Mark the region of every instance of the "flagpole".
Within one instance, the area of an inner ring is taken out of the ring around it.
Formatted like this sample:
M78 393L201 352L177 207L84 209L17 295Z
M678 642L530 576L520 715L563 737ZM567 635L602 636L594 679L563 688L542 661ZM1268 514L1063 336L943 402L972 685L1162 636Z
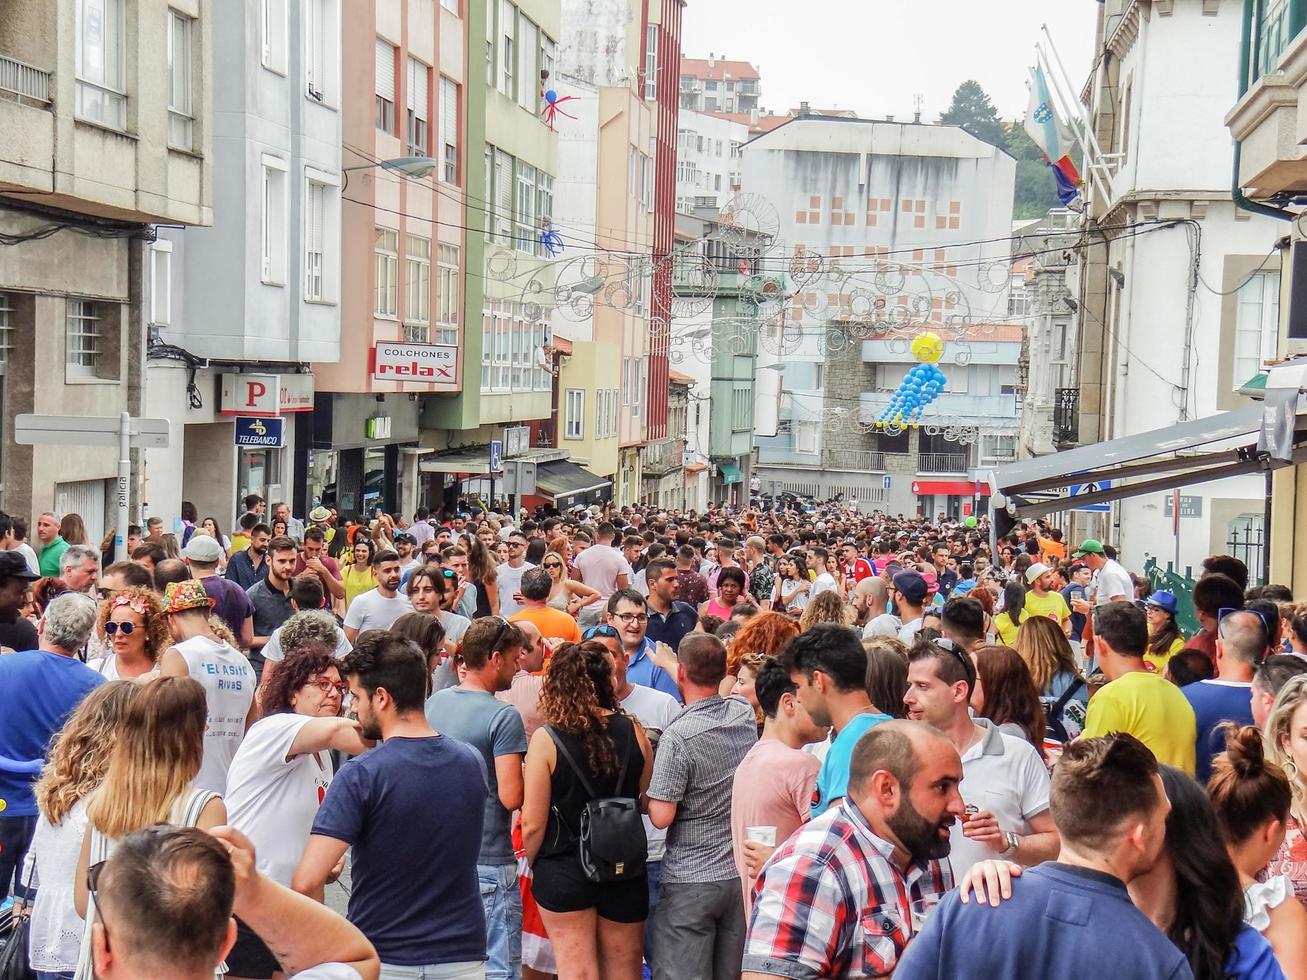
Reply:
M1103 155L1086 115L1075 95L1076 90L1066 70L1046 23L1041 24L1041 30L1047 41L1048 51L1051 52L1053 61L1049 62L1045 55L1045 64L1051 68L1055 62L1060 83L1071 93L1071 105L1064 108L1074 110L1067 115L1079 122L1095 154L1102 161ZM1082 148L1089 152L1090 147L1082 144ZM1037 44L1037 51L1043 52L1041 46Z
M1078 101L1073 98L1069 105L1064 86L1070 85L1063 71L1055 72L1042 45L1036 44L1037 61L1046 69L1046 77L1050 82L1050 94L1059 102L1059 108L1070 126L1086 157L1086 170L1091 177L1097 179L1100 188L1106 199L1110 199L1111 193L1105 174L1106 162L1092 129L1086 119Z

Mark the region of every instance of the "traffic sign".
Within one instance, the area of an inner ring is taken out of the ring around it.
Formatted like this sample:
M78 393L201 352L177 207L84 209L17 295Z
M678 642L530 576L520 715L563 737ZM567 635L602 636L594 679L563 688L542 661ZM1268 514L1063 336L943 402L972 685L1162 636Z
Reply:
M883 475L883 489L887 491L891 489L892 479L890 475Z
M502 471L503 467L503 442L499 440L492 440L489 445L489 469L490 473L498 473Z
M119 445L122 422L119 417L20 414L15 417L14 442L24 445L60 445L113 447ZM170 420L157 418L129 418L129 443L132 448L169 448Z
M1113 484L1111 480L1101 480L1079 484L1074 484L1069 487L1069 498L1097 493L1112 488ZM1094 503L1081 506L1077 506L1070 509L1086 512L1109 512L1111 508L1110 503Z

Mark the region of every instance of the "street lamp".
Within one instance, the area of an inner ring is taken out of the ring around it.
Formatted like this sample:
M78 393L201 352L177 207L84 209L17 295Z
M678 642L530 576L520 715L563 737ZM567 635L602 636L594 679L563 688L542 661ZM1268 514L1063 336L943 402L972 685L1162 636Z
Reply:
M397 173L405 177L422 178L429 176L439 165L438 161L428 156L409 156L392 159L365 163L360 165L343 168L342 172L345 176L345 188L342 188L342 194L348 183L348 173L355 171L378 168Z

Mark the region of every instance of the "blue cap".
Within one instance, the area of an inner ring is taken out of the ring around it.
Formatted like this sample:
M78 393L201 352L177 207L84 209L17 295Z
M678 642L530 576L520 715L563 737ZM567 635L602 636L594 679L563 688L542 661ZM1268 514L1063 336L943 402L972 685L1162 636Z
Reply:
M1176 597L1173 592L1166 590L1160 590L1152 593L1145 602L1149 606L1155 606L1164 610L1174 617L1177 613L1178 606Z

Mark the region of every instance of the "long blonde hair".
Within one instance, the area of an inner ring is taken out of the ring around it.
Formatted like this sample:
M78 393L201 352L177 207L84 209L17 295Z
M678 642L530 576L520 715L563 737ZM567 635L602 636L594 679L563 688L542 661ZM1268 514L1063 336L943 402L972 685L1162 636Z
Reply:
M59 825L74 805L93 791L104 778L118 731L128 707L143 688L136 681L118 680L100 685L86 696L68 720L52 745L49 757L34 788L35 797L43 814L52 825Z
M1051 620L1043 617L1031 617L1023 622L1017 633L1014 648L1028 668L1034 684L1041 696L1047 694L1058 674L1066 672L1075 677L1081 676L1069 643L1060 626Z
M1302 771L1283 747L1282 742L1288 739L1294 714L1299 707L1307 703L1307 674L1299 674L1290 678L1279 691L1267 720L1264 733L1266 755L1269 760L1280 767L1289 775L1292 792L1292 813L1301 825L1307 825L1307 796L1304 791L1304 781L1307 777L1307 772Z
M815 625L829 623L847 626L851 626L855 616L852 606L846 603L835 590L829 590L819 594L808 603L800 616L799 623L801 630L806 630Z
M173 804L186 792L200 771L207 714L205 690L192 678L169 676L148 683L129 706L117 733L105 778L88 803L88 819L105 837L116 838L156 823L170 821Z

